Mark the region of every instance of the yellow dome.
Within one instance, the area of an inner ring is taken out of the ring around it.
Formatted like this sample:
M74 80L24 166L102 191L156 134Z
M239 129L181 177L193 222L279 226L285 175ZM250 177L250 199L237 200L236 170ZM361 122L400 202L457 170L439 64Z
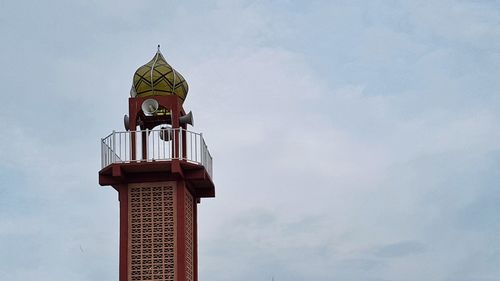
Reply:
M133 82L131 92L131 97L139 96L139 97L159 95L176 95L183 101L185 100L188 90L188 85L183 76L171 67L166 61L160 51L158 45L158 50L153 59L146 64L138 68L133 77Z

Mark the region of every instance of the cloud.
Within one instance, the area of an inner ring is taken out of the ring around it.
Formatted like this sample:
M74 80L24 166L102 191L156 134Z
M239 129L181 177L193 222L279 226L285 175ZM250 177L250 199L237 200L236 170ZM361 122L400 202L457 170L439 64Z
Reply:
M191 90L184 106L195 113L197 131L203 132L215 161L214 174L218 197L201 201L199 208L200 278L214 280L241 280L258 279L295 280L494 280L498 275L499 247L496 197L498 183L500 125L498 89L498 57L493 39L498 32L498 10L494 2L374 2L338 1L294 2L230 1L171 3L150 2L142 5L120 2L63 4L54 2L25 9L24 4L6 3L0 18L7 43L0 57L5 85L0 140L1 174L4 184L0 189L0 259L7 261L0 268L0 279L19 280L36 277L40 280L89 280L117 278L118 208L115 190L97 188L99 138L121 128L132 75L136 68L149 60L159 42L168 61L187 78ZM52 5L60 7L55 15Z
M375 255L382 257L386 257L393 258L401 257L421 252L425 250L425 246L421 243L417 241L403 241L384 246L380 248L375 251Z

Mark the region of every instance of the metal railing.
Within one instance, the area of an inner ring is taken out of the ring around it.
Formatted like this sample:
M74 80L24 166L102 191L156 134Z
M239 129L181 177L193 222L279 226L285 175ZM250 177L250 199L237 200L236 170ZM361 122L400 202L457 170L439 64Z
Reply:
M201 133L197 133L180 128L179 129L165 128L167 129L137 131L113 132L109 135L101 139L101 164L102 168L114 163L120 163L164 161L169 161L173 159L177 159L199 164L204 166L211 178L212 176L212 157L209 152L206 144Z

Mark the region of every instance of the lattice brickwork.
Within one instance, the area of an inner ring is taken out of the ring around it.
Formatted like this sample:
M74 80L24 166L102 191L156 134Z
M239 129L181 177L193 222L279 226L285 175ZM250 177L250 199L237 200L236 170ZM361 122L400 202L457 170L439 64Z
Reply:
M170 182L163 182L159 183L135 184L129 184L129 225L130 229L129 234L129 281L155 280L162 281L174 281L175 275L175 219L175 184Z
M186 245L186 281L194 281L194 263L193 254L194 246L193 242L194 238L194 220L193 209L194 201L192 196L188 190L186 190L185 201L185 219L186 237L185 241Z

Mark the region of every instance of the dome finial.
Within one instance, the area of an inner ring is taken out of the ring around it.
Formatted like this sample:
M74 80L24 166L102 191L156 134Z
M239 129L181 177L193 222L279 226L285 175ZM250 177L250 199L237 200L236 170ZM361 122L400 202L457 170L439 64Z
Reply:
M160 45L159 43L157 47L159 49L156 51L160 52Z

